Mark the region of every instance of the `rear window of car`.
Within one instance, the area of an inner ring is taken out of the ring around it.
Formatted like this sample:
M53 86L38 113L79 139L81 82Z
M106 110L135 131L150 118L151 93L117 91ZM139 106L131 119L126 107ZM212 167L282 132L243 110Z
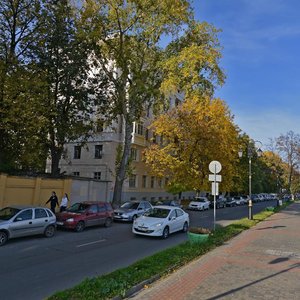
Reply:
M48 216L45 210L40 208L36 208L38 209L35 209L35 219L43 218L47 218Z
M132 209L137 209L139 205L139 203L137 202L131 202L133 203L129 202L124 203L121 207L121 208Z

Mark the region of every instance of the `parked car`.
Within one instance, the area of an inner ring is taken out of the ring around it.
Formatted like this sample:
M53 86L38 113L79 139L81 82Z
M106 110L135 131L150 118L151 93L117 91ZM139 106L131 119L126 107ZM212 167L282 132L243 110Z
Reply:
M50 209L41 207L21 206L9 206L11 207L6 207L0 210L0 246L4 245L7 241L9 239L20 237L42 234L47 237L51 237L54 235L56 227L56 218Z
M251 198L247 195L243 195L241 196L244 200L245 204L248 204L250 199Z
M188 208L190 210L197 210L201 211L203 210L207 210L209 209L210 201L205 197L196 197L194 200L189 203Z
M133 222L132 231L134 234L148 236L159 236L165 239L172 233L179 231L187 232L189 224L189 215L180 208L172 206L155 206L151 211L138 218Z
M123 204L122 204L120 208L114 210L114 220L121 221L133 221L138 217L151 210L152 209L152 205L147 201L130 201Z
M156 205L172 206L183 208L182 207L180 203L180 201L172 200L163 200L159 201Z
M216 199L216 209L221 208L227 207L226 206L226 199L222 197L220 197ZM213 198L210 202L210 208L214 208L214 201Z
M260 197L256 194L252 194L251 197L252 202L257 203L255 202L260 202Z
M226 200L226 206L228 207L232 207L237 205L237 204L234 198L232 197L227 197Z
M57 225L64 228L69 229L75 230L77 232L83 231L85 227L100 225L107 227L111 226L113 219L113 210L111 204L107 202L99 201L85 201L83 202L76 203L66 210L66 211L56 214L57 218Z
M246 203L243 197L239 196L234 196L233 198L235 201L237 206L238 205L242 205L246 204Z

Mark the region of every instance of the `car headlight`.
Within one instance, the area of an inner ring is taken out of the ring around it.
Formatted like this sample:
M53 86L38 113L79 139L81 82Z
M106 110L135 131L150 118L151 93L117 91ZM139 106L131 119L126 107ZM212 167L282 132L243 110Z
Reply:
M70 218L65 221L67 222L74 222L74 218Z
M123 217L128 218L129 217L128 214L122 214Z
M159 227L163 225L163 223L158 223L154 225L157 227Z

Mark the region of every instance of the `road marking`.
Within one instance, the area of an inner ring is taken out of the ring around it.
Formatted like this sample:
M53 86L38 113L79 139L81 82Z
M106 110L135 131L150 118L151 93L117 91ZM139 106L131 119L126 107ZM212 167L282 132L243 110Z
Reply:
M77 248L90 245L102 242L106 241L106 239L103 239L99 240L87 243L78 245L76 246Z

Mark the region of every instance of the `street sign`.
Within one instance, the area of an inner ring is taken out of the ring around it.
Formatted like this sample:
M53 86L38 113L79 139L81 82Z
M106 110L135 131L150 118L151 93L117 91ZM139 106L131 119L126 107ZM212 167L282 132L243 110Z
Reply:
M220 175L209 174L209 181L213 181L220 182L222 181L222 176Z
M217 182L212 182L212 195L217 196L219 195L219 183Z
M219 173L221 171L222 167L220 162L218 161L211 161L209 165L209 170L213 173Z

